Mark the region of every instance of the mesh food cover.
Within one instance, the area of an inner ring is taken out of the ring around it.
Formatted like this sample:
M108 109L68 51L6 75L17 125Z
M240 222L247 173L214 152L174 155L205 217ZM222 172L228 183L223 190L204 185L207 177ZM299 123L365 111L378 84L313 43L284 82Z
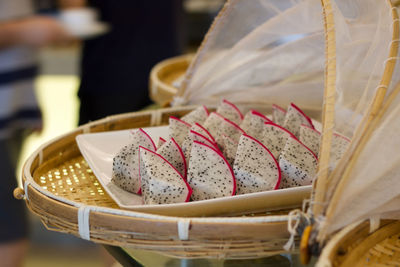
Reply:
M322 119L323 127L318 177L312 205L316 208L314 213L323 232L329 234L354 221L372 216L395 217L400 206L400 155L397 151L400 146L400 106L394 89L400 78L399 70L396 66L399 30L397 12L387 0L229 0L211 27L187 72L173 104L218 104L222 97L241 105L253 104L269 106L275 104L286 106L293 101L303 109L316 111ZM330 154L333 132L337 132L353 140L341 161L335 165Z

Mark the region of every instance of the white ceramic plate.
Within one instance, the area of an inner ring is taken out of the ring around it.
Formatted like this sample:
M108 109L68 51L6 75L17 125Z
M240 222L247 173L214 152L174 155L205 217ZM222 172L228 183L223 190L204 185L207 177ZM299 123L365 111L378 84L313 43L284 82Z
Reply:
M199 201L185 203L158 205L142 205L141 197L135 194L122 190L111 182L112 166L113 158L120 149L129 142L129 130L114 131L77 135L76 140L79 148L83 156L88 163L97 178L109 195L121 208L125 209L148 212L165 215L182 216L204 216L228 214L238 214L250 212L264 211L266 209L273 210L291 208L300 205L304 199L310 197L311 190L311 186L307 186L263 192ZM156 144L160 136L164 138L168 137L168 126L155 127L143 128L153 139Z

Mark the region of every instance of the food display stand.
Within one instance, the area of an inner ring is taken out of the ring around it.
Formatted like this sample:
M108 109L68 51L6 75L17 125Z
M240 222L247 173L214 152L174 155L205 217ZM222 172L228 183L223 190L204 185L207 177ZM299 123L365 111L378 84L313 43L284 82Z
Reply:
M355 120L348 124L334 121L349 115L360 114L362 123L371 113L371 102L381 98L383 89L390 89L398 52L398 16L389 1L382 1L376 11L370 9L374 1L319 1L309 0L280 2L264 0L258 0L251 4L238 0L228 1L211 28L198 52L190 60L178 91L171 101L172 91L153 82L151 91L155 100L159 94L158 103L175 105L169 108L111 116L82 126L41 146L28 159L23 168L23 187L15 191L16 198L24 198L29 209L41 218L44 225L50 230L71 234L103 245L152 252L179 259L215 259L248 260L288 253L283 247L289 243L296 246L292 253L297 253L300 237L294 230L300 223L302 217L290 212L296 208L301 209L304 200L325 192L319 181L313 196L310 189L297 189L286 198L287 202L271 203L276 196L264 195L252 196L248 199L234 197L220 205L206 204L201 209L190 203L177 210L140 208L127 210L119 207L99 182L77 145L76 138L79 134L95 133L166 125L170 116L181 117L196 108L186 104L195 104L208 99L204 104L212 106L222 97L229 95L242 107L251 108L262 106L269 108L272 100L282 104L297 100L322 120L322 141L320 151L320 170L317 181L328 175L329 154L333 129L345 130L350 135L362 133L370 124L359 124L360 120ZM239 27L235 22L251 10L259 12L258 5L268 11L264 21L255 15L256 21L254 25L243 24L237 31L242 42L229 38L231 49L225 54L226 43L222 46L215 45L225 37L225 27ZM382 30L382 37L377 44L367 38L362 42L356 38L350 47L347 29L361 32L368 35L371 27L362 28L357 22L379 23L375 17L383 17L378 11L387 12L377 29ZM263 70L257 74L251 74L251 65L243 64L243 56L250 56L250 62L258 61L258 67L268 65L265 70L277 68L278 72L264 80ZM238 59L238 69L221 68L220 58ZM296 73L289 77L281 77L279 72L293 74L293 63L297 72L308 65L313 65L312 75ZM368 76L362 76L369 65L356 61L361 57L378 62ZM235 87L227 90L224 78L231 74ZM266 47L256 47L252 41L260 40L271 38ZM364 47L366 43L372 52L383 47L385 51L374 57ZM382 224L382 231L388 227L397 233L396 222L388 225ZM288 41L281 38L276 41L271 36L280 35L293 37ZM305 50L315 52L315 62L306 56ZM253 83L262 80L270 86L264 89ZM278 61L263 61L265 57L281 56ZM368 96L357 104L353 101L363 94ZM356 86L355 94L349 94L349 85ZM360 12L349 13L346 4ZM300 94L296 93L298 84L302 84ZM359 79L354 83L349 82L355 75ZM343 253L334 246L332 253ZM240 75L255 75L250 80ZM302 22L293 27L293 20ZM297 50L302 56L293 57ZM345 74L352 68L352 76ZM265 100L266 95L277 96ZM214 72L208 68L216 65ZM205 78L210 79L210 84L205 83ZM243 83L248 83L249 87L243 88ZM279 70L279 64L287 68ZM246 90L250 90L253 94L245 94ZM360 136L355 135L357 144Z

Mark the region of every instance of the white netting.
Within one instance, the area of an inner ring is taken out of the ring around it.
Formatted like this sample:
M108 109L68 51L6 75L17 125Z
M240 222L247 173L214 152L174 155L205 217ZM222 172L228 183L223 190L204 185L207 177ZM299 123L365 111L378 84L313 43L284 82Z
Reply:
M389 213L399 213L400 209L400 154L397 149L400 149L400 101L394 103L395 108L385 116L383 121L379 127L375 132L358 158L356 164L352 170L349 181L341 195L340 200L329 215L331 219L325 223L326 233L328 234L358 220L380 215L385 218L391 218Z
M296 1L268 0L235 0L227 3L205 40L202 48L197 54L197 58L190 67L183 96L187 103L199 103L216 104L224 97L238 104L256 103L272 105L273 103L286 106L292 101L305 109L321 110L324 82L325 47L324 42L325 38L321 2L317 0Z
M189 69L178 95L181 103L198 104L218 104L222 97L238 104L263 104L267 106L274 104L285 106L292 102L307 110L317 111L320 115L324 104L324 88L328 77L333 76L335 90L334 123L333 130L353 139L353 143L357 144L366 121L371 105L378 91L386 88L389 94L400 79L400 74L397 67L393 76L387 66L396 61L398 55L391 53L393 44L400 41L394 37L394 25L399 21L393 18L393 9L389 0L330 0L331 9L327 10L320 5L330 1L310 0L232 0L227 3L210 30ZM400 129L400 109L393 105L358 160L356 166L352 171L351 180L331 217L323 226L329 233L356 220L370 216L396 217L400 179L400 157L395 148L400 147L400 138L396 136ZM326 55L326 40L328 34L334 34L336 54ZM327 196L331 196L341 178L329 180ZM334 24L324 30L324 11L326 16L334 15ZM326 73L326 66L336 60L336 68ZM320 167L321 171L332 167L332 162ZM324 129L322 135L333 129ZM354 150L353 145L347 156Z

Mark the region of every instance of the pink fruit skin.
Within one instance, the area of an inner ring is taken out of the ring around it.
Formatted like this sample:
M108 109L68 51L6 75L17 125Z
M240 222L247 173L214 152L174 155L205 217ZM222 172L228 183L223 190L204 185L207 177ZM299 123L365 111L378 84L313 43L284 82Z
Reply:
M206 129L200 124L196 122L195 125L199 127L206 132L209 137L209 139L210 139L214 142L212 143L216 143L215 139L214 138L209 132L207 129Z
M256 110L251 110L251 112L252 114L260 117L267 122L271 122L271 120L269 119L263 114Z
M312 122L311 118L310 118L298 107L293 103L289 104L305 117L312 127L314 130L315 128Z
M275 104L273 104L272 107L278 109L284 113L286 113L286 110L280 106Z
M259 141L253 137L246 134L243 134L243 135L259 144L260 145L269 153L271 157L274 161L277 167L279 173L278 180L274 188L274 190L280 189L279 188L281 181L281 170L277 161L273 155L268 149L267 147L266 147Z
M312 150L311 150L305 145L294 136L289 136L295 140L305 148L313 155L317 162L318 162L318 158Z
M139 145L139 150L142 149L146 150L154 154L162 159L174 169L182 179L183 180L185 184L188 189L188 195L185 201L185 202L189 202L191 195L193 190L192 189L184 178L174 166L163 157L155 152L148 149L144 147L140 146ZM139 176L141 180L140 173L140 163L139 165ZM139 157L139 163L140 161L140 156ZM139 154L140 155L140 151Z
M198 136L202 139L203 139L207 142L213 145L213 147L219 151L219 149L215 143L203 135L193 130L190 130L190 134L191 133Z
M232 125L236 128L241 132L242 132L243 135L245 133L244 130L241 129L237 124L226 118L224 118L225 121Z
M203 107L208 117L209 113L210 114L206 106L204 104Z
M302 124L300 125L308 128L318 133L319 134L321 134L319 131L314 128L309 126L310 125Z
M263 124L268 125L272 125L276 127L281 129L289 134L289 135L297 140L298 140L294 134L289 131L285 128L272 122L266 122Z
M185 181L187 178L187 165L185 157L183 152L181 148L177 143L174 138L171 138L172 141L178 149L181 156L183 160L184 167L185 173L184 177L183 177Z
M338 133L333 133L334 135L339 137L349 142L351 142L351 140L349 138Z
M232 196L235 195L236 191L236 180L232 168L225 158L221 152L212 147L197 141L194 141L194 143L199 144L199 145L207 147L215 152L223 159L225 163L228 167L232 176L233 180L233 191Z
M237 112L242 120L243 120L244 117L240 110L237 108L237 106L225 99L224 98L222 102L223 102L233 107Z
M172 116L170 116L170 119L176 120L188 126L189 127L190 127L192 126L188 123L176 117Z
M154 142L150 136L141 128L137 129L148 137L147 138L151 141L151 142L153 146L153 149L156 150L156 146Z

